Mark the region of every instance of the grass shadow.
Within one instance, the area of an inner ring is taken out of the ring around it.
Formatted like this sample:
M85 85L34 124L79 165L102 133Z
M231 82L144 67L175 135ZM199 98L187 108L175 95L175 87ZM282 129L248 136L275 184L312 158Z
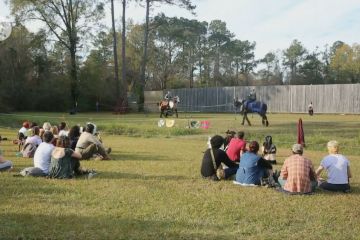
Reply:
M97 178L102 179L128 179L147 180L169 180L174 181L184 180L189 179L183 176L175 175L147 175L131 173L113 172L99 172L99 174L97 177Z
M132 154L126 153L118 153L112 154L111 152L110 156L112 160L119 161L117 160L124 161L168 161L169 159L161 155L155 155L150 153L148 154L138 154L130 153Z
M73 214L69 215L61 215L54 213L54 215L14 213L7 212L0 214L0 217L5 224L2 227L2 231L1 239L224 239L227 234L219 232L215 234L207 234L200 231L209 228L220 228L216 224L204 223L192 224L180 221L168 220L154 220L130 218L124 217L115 213L104 215L99 214L90 216L81 216ZM39 229L35 232L31 229Z

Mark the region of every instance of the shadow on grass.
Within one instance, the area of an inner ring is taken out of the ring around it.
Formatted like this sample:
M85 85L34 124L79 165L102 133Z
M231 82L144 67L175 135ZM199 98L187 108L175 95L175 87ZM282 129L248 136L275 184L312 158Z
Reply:
M100 172L97 178L106 179L129 179L148 180L170 180L175 181L189 179L185 177L184 176L172 175L145 175L132 173L112 172Z
M169 159L161 155L147 154L137 154L119 153L120 154L114 153L116 154L110 154L110 156L112 160L131 161L168 161Z
M220 226L208 224L192 224L183 222L167 220L149 220L125 218L115 214L104 216L100 213L96 215L87 216L56 214L52 215L36 214L27 214L7 212L7 213L2 212L0 216L2 220L1 239L220 239L225 239L224 233L208 234L202 232L212 228L218 229Z

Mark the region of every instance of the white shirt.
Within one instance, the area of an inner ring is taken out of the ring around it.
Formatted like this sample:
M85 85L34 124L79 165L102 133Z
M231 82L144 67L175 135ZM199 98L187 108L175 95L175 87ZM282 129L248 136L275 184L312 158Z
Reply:
M19 131L19 133L23 133L24 135L25 137L26 135L26 133L28 129L24 127L22 127Z
M35 136L28 137L25 142L25 144L27 143L31 143L37 146L38 146L42 143L42 139L37 135L33 135Z
M68 131L64 130L60 130L58 134L59 138L61 136L68 136Z
M347 184L348 182L348 172L349 160L344 156L340 154L331 154L327 156L322 159L321 163L321 167L322 165L328 172L328 178L327 182L333 184Z
M44 142L40 144L36 150L34 156L34 167L40 168L45 174L48 174L50 166L51 160L51 154L54 148L53 144Z

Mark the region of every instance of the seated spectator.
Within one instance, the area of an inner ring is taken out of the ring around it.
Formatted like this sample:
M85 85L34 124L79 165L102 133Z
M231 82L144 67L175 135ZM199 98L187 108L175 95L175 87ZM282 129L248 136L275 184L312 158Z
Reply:
M30 126L30 123L28 121L24 121L26 122L23 122L23 124L19 131L19 135L21 132L24 137L28 136L27 135L27 132Z
M43 125L42 129L46 132L46 131L50 131L52 126L51 125L49 122L44 122Z
M319 180L319 187L326 190L332 191L336 191L349 192L350 190L349 178L353 177L350 170L350 164L348 159L343 155L339 154L339 143L334 140L327 142L327 146L329 155L325 156L322 160L319 167L316 171L316 174ZM327 181L323 181L320 177L321 172L326 169L328 177Z
M226 151L228 147L228 145L230 142L232 138L234 138L236 133L233 131L227 130L226 135L224 140L224 144L223 149Z
M280 176L278 181L282 188L285 192L294 193L302 193L302 194L314 192L317 185L316 177L312 162L308 159L303 156L303 146L300 144L294 144L292 147L292 155L286 158L281 170Z
M208 178L214 180L219 180L223 178L227 179L236 173L238 166L237 164L230 160L224 151L220 149L224 142L224 138L218 135L216 135L211 138L210 142L211 146L211 149L207 149L204 154L201 167L201 174L204 178ZM228 168L224 169L224 173L217 173L217 169L221 168L223 162Z
M70 148L74 150L75 150L76 146L77 143L80 136L80 127L77 125L76 125L72 127L71 128L68 135L70 140Z
M61 122L58 129L59 129L59 131L58 135L61 136L68 136L68 132L66 123L65 122Z
M56 146L56 142L58 138L58 127L54 125L55 126L52 126L50 130L53 134L54 137L52 143L55 147Z
M87 123L85 130L80 136L76 145L75 151L81 154L82 156L81 160L82 159L89 159L93 157L93 155L98 155L97 159L100 160L110 160L110 157L107 155L111 152L111 148L107 149L106 150L102 143L95 135L96 133L96 126L92 123Z
M5 171L11 171L13 168L13 163L11 161L7 160L5 160L2 154L2 151L0 151L0 172Z
M46 131L44 134L44 142L41 143L36 150L34 156L34 167L39 168L42 172L44 175L48 175L50 166L51 158L51 154L54 148L53 144L51 143L53 139L53 135L50 131Z
M40 145L42 142L42 140L39 135L40 131L40 130L38 126L36 126L32 128L32 135L31 137L27 137L25 142L25 146L28 143L30 143L36 146Z
M277 151L276 147L273 143L272 141L272 137L270 136L266 136L265 138L265 142L263 143L262 150L262 154L264 159L268 161L272 164L276 164L276 151Z
M245 132L241 131L237 133L237 137L235 137L231 139L227 149L226 152L230 160L237 162L241 161L240 160L241 155L246 151L246 142L244 139L244 133Z
M75 177L75 169L80 166L76 166L77 162L76 159L81 159L81 154L73 151L70 147L70 142L69 138L65 136L62 136L57 139L56 147L53 150L51 154L51 161L49 173L49 177L52 178L67 179Z
M273 178L272 165L256 153L259 151L259 145L257 141L252 141L249 145L249 150L242 155L240 159L240 164L236 174L236 183L243 185L261 185L264 178L268 178L269 186L274 186L275 184Z

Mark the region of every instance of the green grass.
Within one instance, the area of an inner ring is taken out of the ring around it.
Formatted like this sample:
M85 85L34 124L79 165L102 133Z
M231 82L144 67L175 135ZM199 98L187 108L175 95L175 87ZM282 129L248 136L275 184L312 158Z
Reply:
M241 126L239 116L236 120L233 114L181 114L174 128L157 128L158 114L143 115L81 114L73 116L58 114L37 113L32 115L23 112L23 116L0 115L0 134L11 139L15 138L17 130L24 119L41 122L48 120L53 123L65 120L71 125L77 123L84 124L87 120L97 123L105 143L113 149L111 161L81 161L84 167L96 169L100 174L93 179L55 180L50 179L14 177L14 173L0 173L0 217L1 221L0 239L359 239L360 225L358 205L360 190L360 142L359 115L317 115L313 116L290 114L269 114L270 127L262 127L258 116L249 117L253 127ZM325 145L328 140L335 139L341 143L341 151L347 155L350 160L353 174L351 194L335 194L318 190L314 196L288 196L267 188L246 188L233 185L230 181L210 182L201 178L199 170L203 153L206 147L207 137L216 134L224 135L226 129L244 130L246 139L254 139L262 142L264 137L271 134L278 148L279 170L283 161L290 153L290 145L296 141L296 125L300 116L303 120L307 148L304 153L317 166L326 152ZM14 157L17 146L8 141L2 141L0 146L7 158L13 160L16 171L32 164L31 160ZM210 130L186 129L189 119L210 121Z

